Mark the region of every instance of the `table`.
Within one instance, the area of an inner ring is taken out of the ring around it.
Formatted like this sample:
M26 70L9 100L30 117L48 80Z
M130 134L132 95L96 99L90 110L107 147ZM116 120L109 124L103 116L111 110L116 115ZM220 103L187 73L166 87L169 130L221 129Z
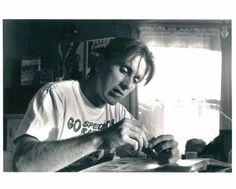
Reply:
M215 160L208 158L195 159L187 160L179 160L176 164L172 164L160 165L155 161L151 159L139 158L116 158L116 159L92 166L81 171L84 172L220 172L223 170L230 170L231 168L231 164L226 163ZM224 171L227 172L231 172L229 171Z

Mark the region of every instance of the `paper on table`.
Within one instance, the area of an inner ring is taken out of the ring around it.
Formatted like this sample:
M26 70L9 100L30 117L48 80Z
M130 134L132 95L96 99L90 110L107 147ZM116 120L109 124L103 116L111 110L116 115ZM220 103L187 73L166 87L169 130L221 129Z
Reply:
M207 158L203 159L180 160L175 164L173 164L159 165L155 160L142 158L123 158L119 159L115 159L111 161L105 162L83 170L85 172L191 172L206 171L209 165L213 166L230 167L230 164Z
M102 163L84 170L82 171L87 172L140 172L144 171L151 170L158 168L160 166L153 160L141 158L118 158L120 159L115 159L111 161Z

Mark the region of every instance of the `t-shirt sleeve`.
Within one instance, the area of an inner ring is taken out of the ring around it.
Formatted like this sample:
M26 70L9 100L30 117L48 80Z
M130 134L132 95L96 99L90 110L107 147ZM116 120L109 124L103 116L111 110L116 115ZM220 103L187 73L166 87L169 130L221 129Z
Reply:
M124 119L125 118L131 119L135 119L133 115L122 105L117 103L119 106L119 115L120 113L119 117L120 115L120 120Z
M37 139L41 141L50 140L56 140L58 137L61 129L63 114L63 107L62 100L57 93L56 89L52 87L43 87L33 98L30 103L23 119L17 131L15 136L15 140L19 137L26 134L26 135L30 135L37 138Z
M134 119L135 119L133 115L123 106L123 110L122 110L125 118Z

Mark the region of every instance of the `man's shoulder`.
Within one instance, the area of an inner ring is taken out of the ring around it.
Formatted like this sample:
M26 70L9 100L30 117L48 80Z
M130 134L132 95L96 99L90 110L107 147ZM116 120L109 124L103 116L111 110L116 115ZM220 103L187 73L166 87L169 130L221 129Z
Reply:
M64 81L59 81L47 83L47 84L42 87L45 89L68 89L72 87L76 87L74 86L78 87L79 86L79 82L75 80L62 80Z
M46 84L39 90L37 94L48 94L46 93L56 94L58 96L68 96L66 95L76 92L74 91L78 91L79 86L79 82L74 80L64 80L62 81L50 82Z

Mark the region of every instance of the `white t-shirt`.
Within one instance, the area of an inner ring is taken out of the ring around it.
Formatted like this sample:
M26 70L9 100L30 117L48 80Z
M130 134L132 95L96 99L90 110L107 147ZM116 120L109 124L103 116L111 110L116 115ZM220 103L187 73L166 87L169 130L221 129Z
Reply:
M32 99L17 132L16 131L15 139L26 134L35 137L41 141L45 141L60 140L69 138L104 129L125 118L133 118L131 114L126 110L124 106L119 103L112 105L107 104L102 107L96 107L90 103L81 90L79 82L72 80L67 81L53 82L49 83L42 87Z

